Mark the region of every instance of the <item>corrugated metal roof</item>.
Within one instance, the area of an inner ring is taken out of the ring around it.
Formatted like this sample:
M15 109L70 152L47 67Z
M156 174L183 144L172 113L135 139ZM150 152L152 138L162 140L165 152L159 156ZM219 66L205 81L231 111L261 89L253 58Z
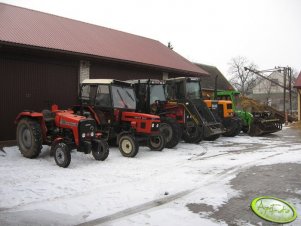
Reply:
M214 90L215 88L215 79L218 74L217 83L217 89L220 90L235 90L228 80L225 77L218 69L217 67L209 65L197 63L194 64L209 73L209 77L205 76L203 80L202 78L202 87L203 89Z
M151 39L119 31L78 21L36 11L6 4L0 3L0 41L19 44L77 53L86 54L91 56L102 57L119 60L140 63L152 66L156 66L184 71L189 73L204 74L208 73L196 66L186 59L168 48L158 41Z
M300 72L294 86L296 88L301 88L301 70Z

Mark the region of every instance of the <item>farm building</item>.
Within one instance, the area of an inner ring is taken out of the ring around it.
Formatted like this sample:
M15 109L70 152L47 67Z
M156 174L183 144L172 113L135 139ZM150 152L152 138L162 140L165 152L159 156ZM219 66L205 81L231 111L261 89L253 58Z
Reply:
M235 90L234 88L221 72L219 71L217 67L209 65L197 63L194 64L196 65L203 70L204 70L210 74L206 76L202 76L201 80L202 84L202 90L204 97L209 96L212 98L213 98L215 87L215 83L217 86L217 90ZM217 82L216 80L217 77Z
M26 109L40 111L45 108L49 108L51 103L57 103L62 109L76 103L79 83L86 78L112 78L122 80L144 78L155 78L159 79L178 76L199 76L207 74L204 70L195 65L158 41L151 39L115 30L53 15L10 5L0 3L0 74L1 78L0 89L0 123L1 127L0 140L15 140L15 129L14 120L19 112Z
M254 99L262 103L270 106L274 108L279 111L284 111L284 105L283 88L271 82L273 81L283 86L284 84L283 82L284 74L277 71L275 71L266 77L271 80L272 81L261 78L258 78L254 87L251 94L249 96ZM297 108L297 100L296 102L297 97L293 92L292 95L292 108L293 112L295 112ZM289 101L289 91L286 91L286 96L285 100L286 106L285 110L288 111L290 110Z

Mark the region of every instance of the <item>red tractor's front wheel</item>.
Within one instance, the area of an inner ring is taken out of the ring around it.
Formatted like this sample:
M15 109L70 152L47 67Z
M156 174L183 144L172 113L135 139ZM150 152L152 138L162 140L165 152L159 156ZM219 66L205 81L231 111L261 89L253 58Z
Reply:
M125 134L120 136L118 144L119 144L119 149L122 155L126 157L134 157L137 155L139 148L139 146L135 138L130 134Z
M19 147L20 151L24 157L29 158L35 158L40 154L42 147L42 139L41 128L39 122L35 120L28 118L23 118L18 122L16 135L17 143Z
M165 142L165 137L162 135L157 135L155 136L150 136L148 143L149 148L154 151L162 151L164 149L166 141Z
M60 142L55 145L53 149L54 153L54 158L57 165L61 167L66 168L68 167L71 161L71 154L68 145L62 142Z
M92 154L95 159L95 160L102 161L103 161L108 157L109 153L109 146L107 142L108 141L102 140L95 140L93 141L92 142Z

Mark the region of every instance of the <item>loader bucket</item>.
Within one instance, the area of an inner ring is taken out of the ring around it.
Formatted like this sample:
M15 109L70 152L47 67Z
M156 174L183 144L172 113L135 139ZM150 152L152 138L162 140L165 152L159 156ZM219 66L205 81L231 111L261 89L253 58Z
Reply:
M204 135L205 139L207 137L220 135L225 132L222 128L222 124L216 120L216 119L213 114L207 106L202 100L190 100L195 107L196 111L198 112L203 123L204 131Z

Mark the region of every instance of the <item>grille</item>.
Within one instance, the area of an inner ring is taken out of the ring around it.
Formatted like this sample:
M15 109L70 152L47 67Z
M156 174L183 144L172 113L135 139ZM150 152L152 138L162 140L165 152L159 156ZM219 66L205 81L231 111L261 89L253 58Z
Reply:
M88 140L91 138L91 133L92 131L95 137L96 127L96 122L92 119L84 119L80 121L79 124L78 129L79 127L79 139ZM85 136L83 139L82 134L85 134Z

